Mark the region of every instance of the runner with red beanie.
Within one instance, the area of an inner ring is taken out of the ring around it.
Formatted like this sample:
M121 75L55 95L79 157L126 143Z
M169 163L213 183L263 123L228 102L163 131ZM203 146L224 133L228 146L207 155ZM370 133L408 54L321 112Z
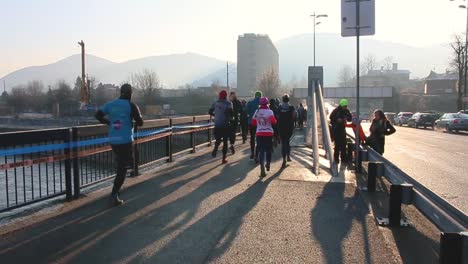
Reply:
M259 150L259 155L261 172L260 177L265 177L266 175L265 168L267 172L270 170L270 166L272 154L272 150L273 144L272 140L274 135L273 127L277 122L277 121L273 112L268 106L269 100L265 97L260 98L260 107L253 116L252 121L252 125L257 127L256 132L257 143ZM266 165L265 162L265 154L266 156Z
M214 123L215 123L214 127L215 145L212 154L213 157L216 157L219 146L221 143L221 139L223 142L223 146L222 150L223 156L222 162L223 164L227 163L226 157L228 146L228 141L230 133L230 121L232 117L233 113L233 104L227 100L227 92L223 89L219 94L219 98L212 106L209 110L209 114L215 117Z

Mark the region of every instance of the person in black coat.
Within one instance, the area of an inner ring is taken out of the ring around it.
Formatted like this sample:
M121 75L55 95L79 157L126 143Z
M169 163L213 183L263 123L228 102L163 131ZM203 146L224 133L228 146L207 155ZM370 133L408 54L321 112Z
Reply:
M396 130L390 122L386 117L382 110L374 110L374 117L370 129L370 134L366 141L372 149L373 148L376 152L382 155L384 152L385 140L385 136L390 135L396 132Z
M233 106L233 119L231 120L230 129L230 139L229 137L230 145L230 149L232 154L234 154L235 150L234 146L237 132L239 124L240 115L242 114L243 110L242 103L238 100L235 92L230 92L230 101L232 102Z
M347 108L349 102L345 99L341 99L340 104L338 107L334 109L330 115L331 131L331 136L334 143L334 158L337 163L339 162L339 158L341 157L341 162L348 162L347 158L346 147L347 143L346 130L346 123L352 121L352 116L350 112Z

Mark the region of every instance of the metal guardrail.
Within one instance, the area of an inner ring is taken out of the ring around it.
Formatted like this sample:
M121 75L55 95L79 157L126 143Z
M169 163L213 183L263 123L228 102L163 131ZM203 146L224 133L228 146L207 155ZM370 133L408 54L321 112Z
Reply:
M407 221L401 218L401 204L412 204L441 231L440 238L440 243L439 262L442 264L468 264L468 218L465 214L445 200L411 177L388 160L371 148L360 146L360 152L366 151L369 165L383 165L383 172L379 175L385 177L392 185L390 189L390 198L389 219L377 218L379 224L402 225L407 225ZM375 190L375 184L376 170L377 166L373 166L372 173L369 166L367 189ZM355 137L347 134L354 141ZM360 163L355 167L361 167Z
M391 184L398 184L407 183L413 185L412 200L412 204L420 211L443 232L463 232L468 230L468 217L458 209L420 183L414 179L388 160L371 148L361 146L361 149L366 149L368 154L369 161L373 161L382 162L384 165L384 171L383 175ZM348 137L354 141L355 137L352 135L348 134Z
M413 185L412 204L420 211L443 232L462 232L468 230L468 218L465 214L442 198L414 179L400 169L395 165L372 149L368 148L369 161L378 161L384 163L384 177L390 182L395 184L408 183Z
M40 130L23 132L0 133L0 212L6 211L55 197L65 195L67 199L78 198L81 189L113 177L115 172L113 154L107 138L108 127L104 125L92 125L68 128ZM210 145L212 141L213 128L209 115L167 119L147 120L144 125L135 131L135 142L134 146L135 160L134 175L138 175L139 169L162 161L172 161L174 156L188 152L195 152L197 146Z

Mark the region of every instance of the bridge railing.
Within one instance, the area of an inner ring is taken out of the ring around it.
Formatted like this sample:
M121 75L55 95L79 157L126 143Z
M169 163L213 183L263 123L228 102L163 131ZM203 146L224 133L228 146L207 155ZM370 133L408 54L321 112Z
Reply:
M93 125L68 128L52 129L22 132L0 133L0 212L6 211L40 201L63 195L68 199L79 197L81 189L113 177L115 173L114 155L109 144L107 135L108 129L106 125ZM136 131L134 144L135 166L132 173L137 176L140 169L161 162L171 162L175 156L190 152L195 152L196 148L211 144L213 131L210 115L149 120Z

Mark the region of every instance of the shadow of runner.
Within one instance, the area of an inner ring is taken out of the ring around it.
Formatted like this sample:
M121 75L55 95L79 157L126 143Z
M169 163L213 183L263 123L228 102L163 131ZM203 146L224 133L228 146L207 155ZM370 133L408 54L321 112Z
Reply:
M0 242L0 258L8 263L44 263L56 261L70 262L111 261L115 261L134 253L150 241L145 236L148 232L148 228L142 227L136 232L130 232L136 222L146 215L153 213L157 210L159 201L172 195L176 191L192 182L204 177L211 171L220 165L213 162L210 157L197 157L184 160L192 165L174 169L169 167L167 172L122 190L123 196L128 199L125 205L118 207L108 207L108 195L102 198L82 206L67 213L36 224L31 227L3 236ZM225 184L221 184L219 188L201 190L208 193L201 195L188 206L175 207L169 212L174 218L190 210L195 210L204 199L215 192L236 184L242 178L237 178ZM151 240L159 237L150 236Z
M328 182L324 187L321 195L317 199L316 205L311 212L311 224L313 232L312 238L318 241L323 251L326 262L332 264L345 262L344 250L344 241L349 235L355 221L361 223L362 227L362 238L364 245L362 250L364 250L365 260L361 260L361 263L371 263L371 257L369 249L368 235L366 219L368 212L367 208L355 190L353 197L347 197L346 193L347 189L355 187L341 183L336 183ZM358 243L352 249L357 250ZM343 170L344 166L340 166L340 171Z
M263 181L260 179L243 192L211 212L186 229L169 243L158 251L154 253L152 257L148 259L141 258L134 261L136 263L143 261L151 263L203 263L214 259L223 254L231 245L237 236L243 221L244 216L248 214L262 198L269 184L282 173L281 169L274 174L268 177Z

